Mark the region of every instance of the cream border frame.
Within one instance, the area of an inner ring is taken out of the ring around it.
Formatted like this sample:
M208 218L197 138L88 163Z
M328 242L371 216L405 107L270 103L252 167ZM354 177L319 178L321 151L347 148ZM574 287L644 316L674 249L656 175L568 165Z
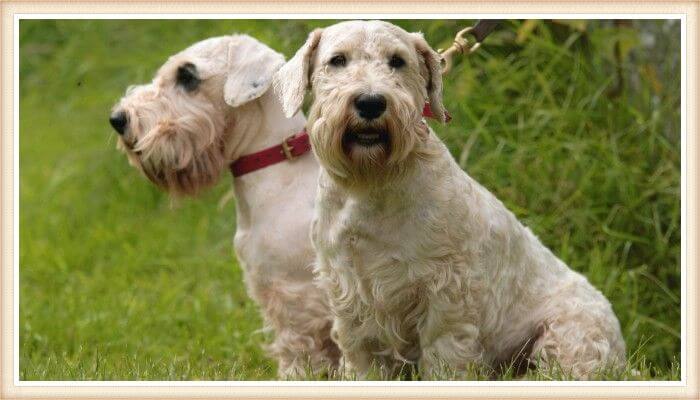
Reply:
M15 351L19 339L11 337L17 327L14 320L10 325L7 311L14 316L18 306L13 297L18 287L13 279L17 270L9 270L7 261L16 267L18 262L16 230L18 228L18 132L17 111L12 108L18 103L18 81L16 75L18 60L16 35L8 32L8 25L15 29L20 17L57 17L49 14L80 11L84 18L139 18L130 12L149 13L141 18L222 18L221 12L229 12L224 18L275 18L277 15L262 15L258 13L286 13L285 18L326 18L331 16L344 18L365 17L425 18L425 16L411 13L430 13L429 18L448 17L465 19L495 17L498 10L508 10L508 17L539 18L553 17L545 14L566 5L569 18L656 18L659 11L665 14L663 17L682 17L682 45L683 47L682 103L685 105L682 126L682 279L685 290L682 292L682 382L20 382L16 379L17 356L13 354L8 366L8 352L2 352L2 396L29 396L162 395L169 396L285 394L333 396L340 390L349 395L464 395L512 396L527 388L532 394L563 396L580 395L582 389L590 395L648 395L685 397L697 392L697 341L687 342L689 332L695 332L697 313L696 270L698 253L693 245L697 239L696 224L688 224L690 216L697 218L697 184L687 178L697 167L697 120L690 120L688 111L697 109L697 41L698 3L673 2L655 6L649 2L572 4L569 2L503 3L489 5L476 3L415 3L401 5L410 8L411 14L395 14L390 12L395 6L381 1L361 6L363 13L357 15L358 3L307 4L305 14L297 14L303 2L265 3L265 4L237 3L227 4L200 3L198 5L129 2L129 5L119 3L77 3L2 2L3 51L2 87L14 90L2 90L2 350L11 346ZM634 6L634 13L624 13L624 7ZM207 14L190 14L188 8ZM468 11L469 14L457 14L454 11ZM168 10L171 14L153 14ZM15 207L8 207L8 198Z

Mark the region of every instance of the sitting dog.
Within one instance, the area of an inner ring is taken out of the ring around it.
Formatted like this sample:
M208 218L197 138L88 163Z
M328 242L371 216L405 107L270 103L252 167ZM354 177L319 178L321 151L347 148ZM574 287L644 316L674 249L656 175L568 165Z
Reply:
M119 135L118 146L133 165L158 186L178 195L194 195L214 184L230 163L235 176L234 187L237 214L234 246L244 271L248 294L260 305L267 326L274 331L275 338L269 349L278 362L279 377L285 378L298 376L311 369L315 372L334 368L340 353L330 338L331 318L325 296L314 284L312 266L314 254L308 235L313 209L313 198L319 167L313 156L303 154L303 139L291 136L303 130L306 121L302 113L286 119L278 100L269 88L273 74L284 62L283 56L248 36L236 35L213 38L197 43L168 59L150 84L131 87L114 108L109 121ZM285 155L294 160L272 163ZM271 164L263 169L254 169Z
M307 124L312 145L321 167L312 232L319 283L328 294L334 317L332 336L342 350L345 366L363 377L374 364L389 377L395 376L406 362L417 365L423 378L434 377L446 366L461 372L470 364L498 367L522 356L547 368L560 368L576 379L589 379L596 370L624 362L625 348L618 321L605 297L582 276L554 256L496 197L462 171L445 146L420 116L427 101L434 115L444 119L440 57L420 35L381 21L350 21L313 31L296 55L278 71L273 81L287 116L296 115L308 87L314 96Z

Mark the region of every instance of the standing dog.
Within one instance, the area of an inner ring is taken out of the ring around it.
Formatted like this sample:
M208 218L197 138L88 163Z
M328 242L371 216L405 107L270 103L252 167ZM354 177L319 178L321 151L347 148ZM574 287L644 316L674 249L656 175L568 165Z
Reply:
M301 114L286 119L276 97L269 89L273 73L285 62L283 56L250 37L237 35L213 38L200 42L169 58L150 84L130 87L113 110L110 122L119 135L118 146L127 156L130 162L157 185L175 194L194 195L215 183L228 165L239 158L287 141L290 136L303 130L306 118ZM280 378L298 376L310 368L317 371L336 365L339 352L330 338L331 318L325 298L313 282L312 266L314 255L308 235L313 209L313 197L319 168L314 158L308 155L288 162L282 162L233 179L237 208L237 227L234 239L235 250L242 265L249 294L262 308L266 325L274 330L275 338L269 350L278 361Z
M276 75L274 84L288 116L295 115L309 86L314 96L307 125L313 148L322 166L312 232L320 283L328 293L335 318L332 335L342 349L346 364L362 376L375 363L389 376L394 376L404 362L417 363L424 376L433 375L445 365L460 371L472 363L494 366L510 361L525 349L527 359L543 361L544 367L560 367L577 379L590 378L596 369L622 363L626 353L619 323L608 301L581 275L573 271L549 251L497 198L461 170L447 149L420 116L426 100L437 117L444 117L439 55L431 49L422 36L381 21L352 21L313 31L301 49Z

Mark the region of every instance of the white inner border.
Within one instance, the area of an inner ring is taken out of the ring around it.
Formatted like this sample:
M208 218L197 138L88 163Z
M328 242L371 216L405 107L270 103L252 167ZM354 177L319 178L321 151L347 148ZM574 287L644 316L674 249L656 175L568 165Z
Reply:
M686 44L686 14L655 14L651 13L637 14L594 14L580 13L558 14L554 13L482 14L330 14L326 13L282 14L183 14L164 13L118 14L105 13L99 14L19 13L14 15L13 105L14 155L13 242L13 308L13 378L15 386L26 387L218 387L246 386L261 387L289 386L294 387L366 386L371 387L404 386L486 387L603 387L608 386L631 387L687 387L686 364L686 280L687 226L685 217L687 212L686 186L687 182L686 115ZM675 19L681 21L681 254L681 381L603 381L581 382L557 381L548 382L532 381L316 381L19 381L19 139L19 21L37 19L162 19L166 20L191 19L228 19L232 20L243 19L275 20L282 19L413 19L417 20L434 19L464 20L483 19L626 19L635 20L658 19Z

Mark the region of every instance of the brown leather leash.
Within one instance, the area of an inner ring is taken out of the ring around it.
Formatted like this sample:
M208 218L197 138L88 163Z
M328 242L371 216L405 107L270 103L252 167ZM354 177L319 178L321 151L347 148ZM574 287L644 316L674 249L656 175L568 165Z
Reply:
M452 58L457 54L471 54L478 49L483 41L503 20L479 20L475 25L463 29L457 33L451 46L444 50L439 49L438 52L442 57L442 74L445 75L450 72L453 64ZM465 36L470 34L473 38L471 43Z

